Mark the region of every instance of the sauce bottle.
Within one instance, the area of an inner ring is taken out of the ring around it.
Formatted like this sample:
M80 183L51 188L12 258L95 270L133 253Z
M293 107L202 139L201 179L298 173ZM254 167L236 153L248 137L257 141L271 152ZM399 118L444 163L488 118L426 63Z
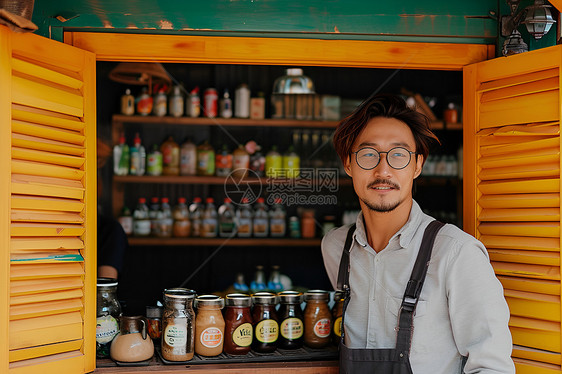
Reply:
M205 209L203 213L201 231L201 236L211 238L217 237L218 233L218 217L213 198L210 197L206 199L206 205Z
M141 143L141 139L138 132L136 133L134 138L133 147L130 148L130 174L140 176L144 175L146 170L146 152L144 147Z
M300 305L302 301L302 293L295 291L282 291L278 295L280 305L278 313L280 324L279 330L280 334L278 343L279 348L288 349L297 349L302 347L304 330L303 315Z
M141 92L139 96L137 97L136 101L137 113L143 116L147 116L148 115L152 112L153 106L153 99L148 93L148 89L147 87L143 87Z
M253 217L254 217L253 222L253 233L255 237L267 237L269 233L269 217L267 207L264 202L264 198L258 198L257 203L255 207Z
M162 153L158 150L158 145L154 144L152 150L148 155L147 160L147 174L153 176L160 176L162 173L162 164L163 162L162 157Z
M197 147L197 175L206 176L211 176L215 174L215 153L213 147L206 141Z
M121 114L126 115L133 115L135 110L134 99L134 98L131 94L131 90L127 88L124 95L121 98Z
M251 237L252 235L253 217L253 213L249 203L249 199L247 197L243 197L239 208L236 213L238 225L237 233L239 237Z
M195 291L182 288L173 288L165 290L164 295L164 301L165 307L162 318L162 333L161 352L163 359L170 361L187 361L192 359L194 355L194 329L195 315L193 309L193 302L195 295Z
M130 155L129 147L126 143L126 141L124 133L121 133L119 141L119 144L115 145L113 149L114 169L114 174L122 176L127 175L129 171L129 167Z
M225 301L226 305L225 316L225 329L224 352L231 355L241 355L246 354L250 351L253 338L252 316L250 310L252 302L251 297L247 295L238 293L227 294Z
M304 344L311 348L320 348L324 347L330 343L332 315L328 307L328 303L331 295L326 291L320 290L312 290L304 293L304 300L307 302L304 313Z
M201 116L200 115L200 104L199 87L195 87L189 94L186 100L186 115L193 118Z
M134 235L140 237L149 236L151 232L151 221L149 215L148 207L146 205L146 198L139 198L137 206L133 214L133 231Z
M173 214L173 237L188 237L191 232L191 223L189 219L189 211L187 206L185 197L179 197L178 200L178 204L174 207Z
M277 150L277 146L272 146L271 150L266 154L265 167L265 173L267 177L271 177L273 178L280 177L282 166L283 168L283 162L281 154Z
M295 178L299 176L300 168L300 156L296 153L293 145L291 145L283 156L282 159L283 164L283 168L287 178Z
M332 339L334 344L338 345L341 339L342 320L344 299L344 292L340 291L336 291L334 295L334 304L332 310L332 318L333 322L332 333Z
M163 167L162 171L163 175L179 175L179 147L177 143L173 139L171 135L161 146L162 158L163 163Z
M169 103L168 110L170 115L174 117L179 117L183 116L184 110L184 100L182 95L180 86L174 86L173 91L169 98Z
M204 295L196 297L197 315L195 322L195 353L204 356L218 356L223 350L225 326L225 322L222 315L221 310L224 306L224 300L220 297L213 295Z
M202 205L202 199L199 197L195 197L189 207L189 217L191 221L192 235L194 237L200 237L201 235L202 218L204 209Z
M180 175L187 175L191 176L196 175L197 159L197 148L193 142L189 139L182 144L180 151Z
M228 176L232 172L233 162L233 155L229 151L227 145L223 145L220 151L216 154L215 159L215 163L216 175L224 177Z
M239 146L233 153L233 170L232 175L236 178L243 178L247 175L250 164L250 155L246 150L243 145L239 145Z
M167 99L166 95L165 90L164 88L160 88L156 94L155 93L154 99L153 114L156 116L161 117L166 115L167 111Z
M279 328L276 310L275 311L276 295L268 292L258 292L252 296L254 307L252 313L252 317L254 329L254 340L252 344L252 349L259 353L271 353L277 348L277 344L279 333Z

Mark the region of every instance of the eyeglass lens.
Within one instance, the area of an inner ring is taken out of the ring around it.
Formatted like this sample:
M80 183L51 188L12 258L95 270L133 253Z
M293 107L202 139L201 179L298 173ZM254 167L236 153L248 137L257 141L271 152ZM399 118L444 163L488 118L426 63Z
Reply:
M369 170L374 168L380 163L381 154L386 154L387 163L394 169L401 169L406 167L410 163L411 153L407 149L400 147L393 148L387 152L380 152L373 148L367 147L359 150L356 154L356 159L358 164L361 168Z

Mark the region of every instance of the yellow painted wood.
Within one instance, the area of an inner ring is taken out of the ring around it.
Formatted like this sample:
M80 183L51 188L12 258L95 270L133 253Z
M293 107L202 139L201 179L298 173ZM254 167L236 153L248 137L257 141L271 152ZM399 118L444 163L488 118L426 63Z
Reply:
M485 223L481 223L478 228L482 234L491 235L501 235L524 236L533 236L560 238L560 222L487 222Z
M513 166L498 168L483 169L479 174L480 179L484 181L492 180L505 179L536 178L543 178L556 177L560 175L560 164L556 162L552 163L529 165Z
M505 296L512 316L516 316L551 321L560 322L561 308L559 296L548 295L512 290L505 290Z
M84 174L83 170L55 165L52 165L29 161L12 160L12 173L50 177L54 178L58 177L66 179L78 180L82 180Z
M524 344L530 347L549 351L560 352L560 331L544 330L537 330L533 328L510 327L510 330L512 335L513 343L520 345ZM553 327L560 323L552 322Z
M86 359L80 351L74 351L61 353L52 355L48 355L50 351L49 346L43 346L45 347L43 355L46 356L28 360L15 362L10 364L10 374L37 374L38 372L53 373L81 373L86 372L84 368L84 362ZM38 353L42 349L37 346Z
M482 155L482 157L479 161L480 166L483 168L513 167L519 165L535 165L555 163L560 161L559 147L555 148L536 148L535 150L523 152L524 151L507 152L492 156L488 156Z
M17 120L22 122L26 122L58 128L76 131L77 132L83 132L85 125L80 118L59 113L44 110L36 108L13 104L12 115L13 120Z
M84 204L82 201L73 199L68 199L45 197L18 195L12 194L12 209L28 209L65 212L82 212L84 209Z
M42 109L79 117L83 117L83 99L79 91L73 92L57 86L36 80L25 79L28 77L13 75L12 80L13 90L12 94L14 103L23 105L37 107Z
M488 248L488 251L491 261L523 263L538 265L560 266L560 257L559 253L551 252L525 251L508 249L510 250L501 250Z
M560 266L548 266L527 264L523 264L503 262L499 262L491 261L492 265L497 275L520 276L531 278L553 280L560 281Z
M82 215L78 213L72 213L56 211L25 210L16 209L12 209L11 213L11 217L13 222L36 222L59 223L84 223L84 219Z
M25 253L26 251L45 250L59 250L84 249L84 242L78 238L45 238L23 237L17 237L10 240L10 245L11 253Z
M560 365L554 365L546 363L539 362L515 358L514 362L517 374L559 374L561 370Z
M556 207L560 207L560 194L551 194L529 193L527 194L516 194L494 195L484 195L479 199L478 204L483 208L535 208Z
M481 98L481 103L491 102L492 101L516 97L525 96L531 93L535 93L552 90L557 90L559 86L558 74L554 75L549 78L516 85L504 88L501 88L482 93Z
M33 63L15 58L12 61L12 67L13 71L33 77L39 77L50 82L73 89L77 90L82 88L83 84L81 80L75 78Z
M83 309L83 305L80 299L71 299L59 301L51 301L38 303L34 305L14 305L10 307L11 320L19 320L29 318L34 318L43 316L56 315L63 313L78 312Z
M541 350L531 348L517 345L513 345L513 357L534 361L538 361L544 363L559 365L562 363L561 355L557 353Z
M57 178L35 176L35 175L12 174L12 193L18 194L44 196L65 198L70 199L83 199L85 189L81 181Z
M13 362L31 359L45 355L49 355L64 352L75 351L80 349L82 345L82 340L72 340L74 341L69 341L36 347L15 350L11 350L9 353L10 362Z
M508 249L535 250L533 251L549 251L560 252L560 240L557 238L533 237L513 236L487 235L483 235L479 238L487 248Z
M57 153L65 155L80 156L84 156L84 148L80 146L36 137L14 133L12 136L12 145L16 147L38 150L49 152Z
M70 32L65 32L65 43L93 52L97 55L97 60L110 61L149 61L236 64L298 65L335 66L420 69L459 70L467 64L486 60L488 56L488 47L484 45L462 44L371 41L242 37L216 37L165 35Z
M560 221L560 209L554 208L515 208L513 209L482 209L479 217L481 221Z
M31 265L17 264L11 266L10 273L11 280L45 279L52 278L57 279L63 277L82 277L84 274L84 270L80 263L62 263L60 264L35 264Z
M10 329L10 349L16 349L60 342L78 339L82 339L82 318L79 311L54 315L10 321L9 327Z
M16 120L12 120L12 131L15 133L34 136L47 139L83 146L84 142L84 136L80 132L57 128L49 126Z
M34 294L46 292L50 292L75 289L83 287L83 280L79 277L67 277L65 278L37 279L23 280L15 280L11 282L10 293L11 297L17 296Z
M551 295L556 295L560 296L560 282L551 280L531 279L521 277L507 276L503 276L499 275L498 278L502 284L505 289L517 290L530 292L534 292L546 294Z
M77 289L67 290L48 292L44 292L35 294L23 295L16 296L12 295L11 300L11 305L13 306L25 304L46 302L51 301L70 299L81 298L83 294L81 287Z
M77 168L81 168L84 163L84 158L66 155L38 150L29 149L12 146L12 158L20 160L40 162Z
M487 91L493 91L509 87L523 85L532 82L551 79L552 78L558 77L559 73L557 66L556 68L547 69L521 75L509 76L505 78L494 79L490 81L482 83L478 86L477 91L481 93L485 93Z
M536 136L538 141L539 136L556 135L560 134L559 120L542 122L531 121L523 125L510 125L497 128L491 128L489 134L484 130L480 130L477 136L487 136L491 135L500 136L514 136L518 139L511 139L510 142L522 142L528 140L520 140L527 136Z
M512 153L518 153L528 151L534 151L549 148L559 149L559 140L557 137L547 138L548 139L526 142L516 142L512 139L508 144L502 145L481 146L480 152L483 157L487 156L504 155L508 155ZM558 131L558 127L551 127L556 131ZM496 141L493 143L497 143L497 139Z
M14 236L80 236L85 232L85 228L81 225L61 224L49 224L45 223L41 224L37 223L11 223L11 235Z
M483 195L494 194L507 194L530 193L558 193L560 190L560 179L550 178L552 179L524 179L505 181L486 181L477 184L478 189ZM476 184L469 188L474 189Z
M513 132L498 132L497 134L489 135L482 136L478 135L479 139L479 144L483 147L491 145L493 146L500 145L514 145L541 140L545 140L552 139L552 134L541 134L535 135L517 132L515 131ZM558 131L558 128L555 129Z

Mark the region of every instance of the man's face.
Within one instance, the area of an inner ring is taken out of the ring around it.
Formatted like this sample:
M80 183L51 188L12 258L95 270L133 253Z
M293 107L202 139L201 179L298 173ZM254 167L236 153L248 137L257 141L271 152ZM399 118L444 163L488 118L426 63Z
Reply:
M391 167L387 161L387 153L381 153L378 165L370 170L365 170L356 163L356 155L352 153L345 165L346 172L353 180L354 189L362 203L372 210L379 212L388 212L392 211L401 205L410 203L412 199L412 189L413 181L421 172L423 156L412 154L409 164L405 168L397 170ZM416 152L414 136L408 126L401 121L393 118L376 117L371 119L359 135L352 148L352 152L357 152L360 148L370 147L380 152L386 152L396 147L402 147L411 152Z

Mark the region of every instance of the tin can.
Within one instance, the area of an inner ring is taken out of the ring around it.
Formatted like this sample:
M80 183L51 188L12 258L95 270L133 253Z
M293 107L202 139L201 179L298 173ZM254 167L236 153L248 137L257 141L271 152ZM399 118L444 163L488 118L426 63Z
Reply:
M216 89L212 88L207 88L204 93L204 115L209 118L213 118L217 117L218 113L218 94Z

